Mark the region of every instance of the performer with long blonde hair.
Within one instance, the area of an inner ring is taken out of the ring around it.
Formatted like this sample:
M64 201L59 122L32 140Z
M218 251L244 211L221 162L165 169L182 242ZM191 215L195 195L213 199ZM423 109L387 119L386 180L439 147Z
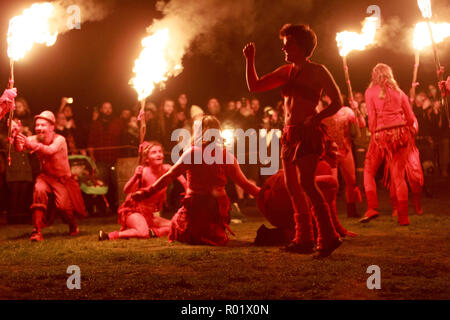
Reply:
M393 75L392 70L388 65L380 63L372 69L372 80L365 93L365 97L368 114L369 129L372 135L365 161L364 172L364 184L367 200L368 208L361 222L367 222L379 215L375 176L380 165L385 159L385 182L387 182L390 173L390 184L397 201L398 221L401 226L409 225L408 210L408 189L405 178L407 174L413 194L413 198L417 213L421 213L420 202L420 195L423 184L423 173L420 163L419 154L414 142L414 137L418 131L418 123L410 105L407 95L400 89Z

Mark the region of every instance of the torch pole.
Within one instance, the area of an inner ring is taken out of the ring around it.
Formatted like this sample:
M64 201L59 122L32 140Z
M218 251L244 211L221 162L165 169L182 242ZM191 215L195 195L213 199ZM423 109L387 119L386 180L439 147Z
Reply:
M360 116L359 110L358 109L353 107L353 103L354 99L352 89L348 68L346 56L345 55L341 58L343 58L343 65L345 77L346 82L348 90L348 98L350 106L350 107L354 112L357 120ZM360 128L359 125L359 121L358 119L355 127L356 133L358 137L361 136Z
M9 117L8 138L8 166L11 166L12 162L11 161L11 156L12 138L12 129L13 123L12 123L14 115L14 107L10 109ZM10 77L8 85L8 88L11 89L14 87L14 60L10 58Z
M443 72L443 67L440 65L439 56L438 56L436 43L435 43L431 26L430 20L429 18L424 20L426 20L426 21L431 40L434 56L436 71L438 82L438 89L439 87L439 82L443 81L444 80L443 76L444 70ZM443 112L445 112L449 125L450 127L450 118L447 99L441 94L441 104L443 108Z
M142 144L145 138L146 130L146 125L144 113L145 111L145 99L144 99L140 101L141 105L140 114L141 114L140 125L140 144Z
M410 94L410 102L413 103L415 98L416 88L418 84L417 82L417 78L418 70L420 59L420 54L419 50L416 50L415 53L415 62L413 72L413 76L411 89Z
M145 104L146 100L145 98L140 101L141 105L140 114L140 129L139 127L140 133L140 137L139 156L139 164L143 163L142 162L142 152L141 148L145 138L146 130L145 111Z
M349 75L347 61L346 56L343 56L343 64L345 76L345 78L348 90L348 96L349 102L352 102L353 100L353 96L351 83Z

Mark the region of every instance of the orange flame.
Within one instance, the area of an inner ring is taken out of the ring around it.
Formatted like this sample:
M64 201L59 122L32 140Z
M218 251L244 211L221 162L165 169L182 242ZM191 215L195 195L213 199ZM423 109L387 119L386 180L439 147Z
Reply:
M423 17L426 19L430 19L432 15L431 5L431 1L429 0L418 0L418 5Z
M413 45L415 50L419 51L428 46L432 44L429 31L426 22L421 22L416 24L414 31ZM450 23L430 23L434 41L437 43L443 42L445 38L450 36Z
M36 3L23 11L21 15L14 17L10 20L7 39L8 47L8 55L10 59L17 61L24 57L28 51L30 51L35 43L44 44L51 47L55 42L58 36L58 32L51 33L50 21L55 9L53 5L47 1L43 3Z
M364 22L361 33L345 31L336 34L336 39L339 50L339 54L343 57L349 55L347 54L353 50L364 50L368 45L373 44L376 32L377 18L369 17L364 20Z
M152 35L142 39L142 43L143 49L140 54L139 58L135 60L135 64L133 70L135 77L130 80L138 95L138 99L142 100L149 96L153 91L156 85L167 81L169 76L175 76L181 72L182 68L181 64L173 59L170 50L170 39L169 30L166 28L158 31Z

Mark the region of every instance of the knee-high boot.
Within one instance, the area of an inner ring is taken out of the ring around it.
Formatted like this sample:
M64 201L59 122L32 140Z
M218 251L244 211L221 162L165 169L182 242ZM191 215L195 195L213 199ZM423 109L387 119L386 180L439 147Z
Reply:
M35 208L32 213L32 217L34 228L34 229L30 238L31 241L42 241L43 239L42 233L41 230L46 226L45 222L44 209L39 208Z
M311 214L309 213L294 213L295 227L295 234L294 238L291 243L286 246L285 249L286 251L295 253L304 254L309 254L314 252L314 236L313 232Z
M410 224L410 222L408 216L408 201L406 200L399 200L398 203L398 223L402 226L406 226Z
M421 204L421 192L416 192L412 194L413 203L416 214L421 215L423 214L423 210Z

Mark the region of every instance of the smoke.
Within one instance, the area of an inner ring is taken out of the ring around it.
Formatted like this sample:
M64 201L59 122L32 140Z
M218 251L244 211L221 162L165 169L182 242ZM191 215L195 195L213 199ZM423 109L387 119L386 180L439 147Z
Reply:
M104 2L100 3L94 0L59 0L51 3L55 7L54 18L51 24L52 28L58 31L59 34L75 29L79 29L83 23L103 20L112 10L115 1Z
M196 49L199 53L209 53L215 50L215 46L221 39L220 35L227 31L231 33L249 34L253 31L254 21L254 0L242 0L238 2L234 1L233 2L221 0L173 0L168 2L160 1L156 2L156 9L162 12L163 18L159 20L154 20L152 25L148 28L147 32L151 34L162 28L169 28L171 36L177 39L172 42L177 42L176 46L182 57L195 41ZM210 35L214 32L214 38Z
M381 28L377 30L375 47L381 47L397 52L405 51L405 48L413 48L412 44L412 40L413 32L414 27L407 26L403 23L399 17L395 16L385 21L381 21Z

